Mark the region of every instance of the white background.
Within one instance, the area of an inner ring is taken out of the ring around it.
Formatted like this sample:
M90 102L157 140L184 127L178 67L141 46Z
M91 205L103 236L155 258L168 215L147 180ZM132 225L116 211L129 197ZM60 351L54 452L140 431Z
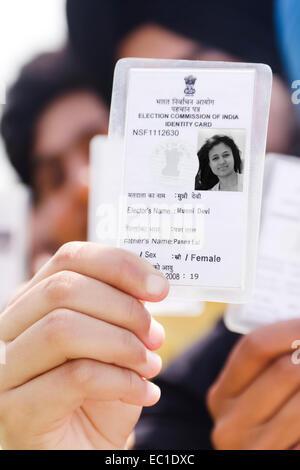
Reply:
M65 0L0 0L0 80L7 88L17 76L21 67L38 53L55 49L64 43L66 35L65 4ZM15 179L16 177L7 162L6 159L2 141L0 139L0 187ZM2 111L2 106L0 106L0 116Z

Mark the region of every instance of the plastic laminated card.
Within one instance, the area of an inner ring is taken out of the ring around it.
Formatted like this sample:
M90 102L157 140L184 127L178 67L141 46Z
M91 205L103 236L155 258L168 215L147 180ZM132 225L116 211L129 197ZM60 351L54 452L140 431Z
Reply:
M92 172L92 204L90 208L90 239L129 250L148 261L165 275L171 284L170 297L221 302L242 303L249 301L253 289L257 247L265 150L272 77L271 68L262 64L143 59L122 59L117 63L114 78L108 139L96 138L92 145L92 160L98 162Z

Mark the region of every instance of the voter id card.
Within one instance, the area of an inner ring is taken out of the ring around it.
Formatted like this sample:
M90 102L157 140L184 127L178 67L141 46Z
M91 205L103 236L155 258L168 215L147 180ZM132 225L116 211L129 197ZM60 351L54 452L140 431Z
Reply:
M244 302L249 299L253 286L266 135L271 86L271 72L268 66L258 64L142 59L122 59L116 66L113 89L109 131L109 142L104 155L98 157L104 163L95 178L102 194L102 208L98 207L98 239L131 251L148 261L168 279L171 285L170 297L223 302ZM105 208L112 210L105 222Z

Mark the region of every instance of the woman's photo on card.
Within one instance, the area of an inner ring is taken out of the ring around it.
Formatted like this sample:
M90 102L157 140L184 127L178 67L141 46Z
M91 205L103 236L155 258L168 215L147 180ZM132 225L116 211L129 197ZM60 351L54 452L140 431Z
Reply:
M244 130L214 129L210 134L202 132L199 133L198 140L198 150L197 154L199 165L195 178L195 190L230 191L243 191L243 154L245 134Z

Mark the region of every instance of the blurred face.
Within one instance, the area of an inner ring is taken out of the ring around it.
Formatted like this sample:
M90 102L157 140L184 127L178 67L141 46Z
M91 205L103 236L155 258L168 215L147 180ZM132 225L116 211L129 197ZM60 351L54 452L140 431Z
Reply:
M117 58L128 57L162 58L177 59L206 60L232 61L236 60L233 56L223 51L211 48L173 32L160 26L151 24L147 24L139 27L122 39L117 50Z
M181 59L216 61L238 61L239 59L223 51L211 48L180 35L157 25L148 24L139 27L124 38L120 43L117 52L117 58L128 57L139 57L158 58ZM290 92L280 77L273 75L273 83L267 142L267 152L288 153L292 152L293 145L298 132L297 118L295 108L292 104L290 97Z
M231 175L234 171L234 159L231 148L224 143L220 142L220 143L214 146L209 152L209 165L213 173L218 177L226 177Z
M97 134L107 134L108 112L105 106L96 95L88 91L76 91L58 98L47 107L38 120L35 132L35 139L33 151L35 208L34 215L34 253L45 252L53 253L64 242L75 240L86 240L87 232L87 224L89 145L91 138Z

